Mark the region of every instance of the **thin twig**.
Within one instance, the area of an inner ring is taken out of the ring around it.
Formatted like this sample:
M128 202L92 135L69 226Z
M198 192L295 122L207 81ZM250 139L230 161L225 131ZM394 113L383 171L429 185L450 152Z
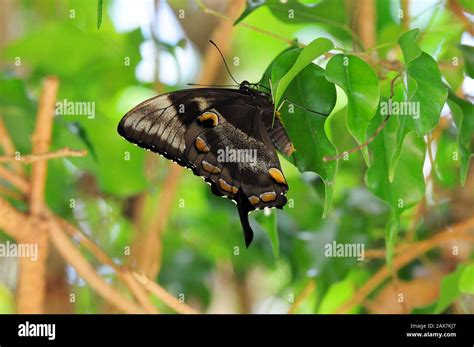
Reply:
M388 113L383 121L376 130L370 137L370 138L363 143L349 150L347 150L338 155L332 157L328 156L322 157L324 162L330 161L337 160L362 149L371 143L385 127L389 120L391 116L391 111L389 107ZM389 97L389 104L395 95L394 88L395 81L401 76L401 72L392 79L391 84L391 93Z
M115 263L104 251L91 240L81 231L59 217L55 217L56 221L62 226L71 237L79 237L79 242L99 260L104 264L111 266L120 276L125 275L126 281L130 280L130 276L131 272ZM163 288L156 283L155 283L153 287L157 287L160 293L167 293L158 297L163 301L163 303L177 311L179 313L187 313L195 310L185 304L180 302L181 305L176 310L175 303L176 299ZM179 309L183 308L183 310Z
M125 297L102 278L88 262L55 222L51 222L49 230L50 239L57 250L68 263L75 268L79 274L88 284L93 289L106 300L122 311L128 313L144 313L143 309L132 301Z
M16 151L16 149L9 133L7 129L4 124L2 117L0 115L0 145L2 145L4 150L4 154L14 156ZM13 167L15 171L19 176L24 177L25 177L25 173L23 167L17 163L12 163Z
M30 189L30 184L28 181L2 166L0 166L0 178L3 179L15 187L23 193L28 193Z
M72 150L66 147L53 152L39 153L16 157L17 156L0 156L0 163L13 162L28 164L36 162L41 161L59 158L66 157L82 157L87 155L87 150Z
M283 42L287 43L289 45L293 45L295 40L291 40L279 35L274 33L254 26L246 23L240 22L238 25L252 30L263 34ZM207 14L215 16L228 21L235 22L235 19L229 16L214 10L208 7L200 0L196 0L196 2L203 12ZM302 48L305 45L301 44Z
M147 277L146 275L133 272L133 276L151 293L164 302L166 302L168 306L178 313L187 314L199 314L196 310L180 301L166 291L161 287Z
M314 292L316 288L316 283L312 280L308 282L308 283L301 292L296 299L288 311L288 314L294 314L297 310L303 301L307 299Z

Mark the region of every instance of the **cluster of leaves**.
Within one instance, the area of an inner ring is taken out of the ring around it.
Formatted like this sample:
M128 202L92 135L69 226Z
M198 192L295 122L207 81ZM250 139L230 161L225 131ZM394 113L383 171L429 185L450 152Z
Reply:
M244 253L240 224L233 206L213 196L199 178L187 173L178 188L169 222L162 236L163 248L162 263L158 281L174 294L182 293L206 307L213 299L210 278L224 264L230 264L238 280L260 270L259 288L266 288L287 305L286 297L300 292L310 278L317 277L317 290L302 306L300 312L332 312L352 295L383 261L359 262L353 258L330 258L323 256L326 243L364 243L366 248L380 247L386 242L389 250L393 250L398 232L406 227L406 212L424 198L426 188L422 169L427 147L424 137L438 125L443 105L448 104L455 125L444 132L439 142L434 171L438 183L449 188L464 183L471 154L474 123L472 103L456 96L465 74L473 77L473 48L458 46L463 28L452 24L452 16L444 11L435 22L438 30L433 34L425 27L422 36L415 30L404 32L391 15L388 2L377 2L377 53L380 59L389 53L388 43L403 64L398 71L383 71L366 53L349 51L354 42L360 41L347 24L349 16L342 0L330 0L309 6L299 2L251 1L238 21L270 29L278 27L280 36L293 37L309 29L311 38L325 36L308 43L304 48L269 39L261 33L236 26L235 49L239 52L253 52L241 60L241 72L249 81L253 77L268 87L270 79L276 106L286 100L328 116L319 115L285 102L281 110L285 126L297 149L295 155L282 163L290 189L287 195L290 202L284 210L265 215L262 211L253 213L251 223L257 233L252 248ZM168 168L160 158L151 173L146 170L146 153L123 140L116 134L116 126L122 115L139 102L155 94L152 84L139 85L134 72L141 59L139 48L145 38L139 30L119 34L114 30L106 11L108 2L98 1L101 15L97 17L97 6L78 0L73 0L59 7L55 1L24 3L25 35L7 46L3 58L14 63L19 57L21 64L1 72L0 101L2 115L19 151L29 153L40 80L52 73L60 78L59 100L95 102L95 118L71 115L59 116L55 119L52 149L67 147L90 150L88 157L56 160L49 163L47 194L48 204L55 212L77 224L119 262L128 262L123 249L131 244L136 231L130 220L130 206L137 195L144 195L143 214L152 215L165 182ZM391 96L391 81L400 73L404 74L395 82L393 100L420 102L420 118L391 117L383 130L368 147L349 156L350 160L325 161L323 157L333 157L368 140L384 120L379 105ZM77 293L76 312L100 312L100 301L92 290L69 268L67 277ZM465 282L473 268L467 266L453 281L459 284L457 291L444 290L443 303L429 312L444 310L460 294L474 292ZM444 68L439 61L451 61L454 56L459 57L459 65ZM154 42L159 49L181 50L180 44L164 46ZM452 160L453 151L459 152L459 161ZM166 91L186 86L164 86ZM107 277L109 268L98 268ZM288 17L289 8L295 13L292 19Z
M283 96L292 102L282 112L285 126L296 147L297 151L293 158L287 158L302 172L311 171L320 176L325 187L325 204L323 217L327 215L331 199L338 164L334 161L324 159L333 157L337 151L334 141L342 134L333 134L330 124L335 115L331 114L336 104L336 86L340 87L347 97L346 116L346 129L359 145L367 166L366 183L369 189L390 206L392 216L387 225L387 235L388 261L391 261L401 213L417 204L425 196L425 181L423 175L423 167L427 145L423 138L431 133L439 122L443 106L448 101L458 133L457 149L460 164L456 164L457 158L453 158L451 167L460 166L461 185L465 182L471 151L471 141L474 128L473 105L455 96L455 91L443 83L437 62L417 44L418 28L401 34L398 40L405 63L396 76L381 82L374 69L360 57L343 49L336 48L331 40L319 37L303 48L289 48L273 61L264 74L261 83L268 86L271 79L275 105L279 109ZM368 140L384 120L379 103L391 101L419 103L419 114L405 115L390 118L381 135L372 142ZM278 5L272 2L249 3L244 16L264 5L280 16L287 16L288 7L295 11L294 16L300 20L313 21L317 18L307 14L313 12L320 14L319 6L309 7L296 3ZM325 69L312 62L330 51L337 52L327 62ZM465 63L466 75L472 68L469 53ZM309 112L298 105L330 116L326 118ZM405 79L394 89L393 83L400 74ZM390 93L397 94L395 99L389 98ZM321 2L328 6L330 2Z

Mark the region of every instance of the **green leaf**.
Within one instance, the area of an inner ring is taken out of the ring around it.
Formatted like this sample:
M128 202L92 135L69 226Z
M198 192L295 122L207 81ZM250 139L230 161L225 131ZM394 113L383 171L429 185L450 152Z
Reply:
M464 57L465 69L466 73L469 77L474 78L474 46L460 45L460 48L462 52Z
M331 40L324 38L318 38L314 40L302 50L291 69L278 81L272 80L273 88L275 88L275 94L274 101L276 109L279 106L281 98L287 88L295 77L307 66L314 60L323 54L334 48L334 46Z
M317 314L328 314L335 313L336 310L353 296L356 290L353 282L346 278L345 280L332 284L327 291L320 304ZM357 311L357 307L351 309L351 313L355 313Z
M99 30L102 22L103 6L103 0L98 0L97 18L97 30Z
M317 173L323 180L325 187L325 205L323 216L325 217L328 213L332 195L332 186L338 163L334 161L324 162L323 157L337 154L336 149L327 136L325 130L325 123L327 118L304 110L289 103L282 107L281 112L283 123L288 134L295 147L296 151L289 160L298 168L300 172L311 171ZM294 103L325 114L330 114L336 103L336 93L335 86L324 78L324 69L314 64L309 64L294 78L283 95ZM273 80L279 80L291 69L303 49L293 49L281 54L272 65L271 74Z
M414 29L401 35L398 41L403 53L406 65L417 58L422 54L422 50L420 48L416 43L416 39L419 33L419 29Z
M324 0L314 5L309 6L301 3L295 0L291 0L284 2L271 0L267 1L263 0L247 0L247 7L239 18L235 21L234 25L239 23L249 15L260 7L265 6L269 8L273 15L282 21L290 23L305 23L309 22L314 23L322 23L332 25L341 28L346 21L346 17L344 9L344 2L340 0Z
M329 287L321 301L317 311L318 314L329 314L334 313L340 306L346 302L355 294L357 287L361 285L367 280L368 276L367 272L358 268L352 268L352 271L349 272L344 280L336 282ZM360 305L352 308L348 313L357 313L360 309Z
M422 170L425 156L425 142L412 133L406 137L397 169L392 182L389 181L388 175L390 164L390 158L394 150L395 143L397 138L396 131L397 123L395 118L391 117L384 128L369 146L373 156L373 163L366 173L366 183L370 190L377 196L383 200L391 207L392 215L386 227L387 264L391 265L393 257L393 251L396 241L399 228L399 219L402 212L418 203L423 198L425 190L425 183ZM369 128L373 133L385 117L378 113L371 124Z
M347 24L348 20L346 12L345 0L321 0L316 3L306 4L296 0L281 1L269 0L247 0L247 6L241 16L236 20L234 24L238 24L248 16L260 8L266 7L275 18L284 23L291 24L311 23L312 25L316 24L320 26L324 26L325 30L334 37L343 40L353 39L360 47L363 47L361 40L351 29Z
M459 289L461 293L469 294L474 295L474 264L470 264L463 270L461 276L459 280Z
M434 310L433 313L438 314L444 312L459 296L461 294L460 289L460 282L461 276L466 266L464 265L459 265L456 270L456 271L444 277L441 283L440 297Z
M401 151L405 140L410 133L415 132L421 137L428 134L435 128L439 121L441 111L447 97L447 90L443 84L441 79L441 75L436 61L429 55L421 50L415 41L418 34L418 29L414 29L402 35L399 40L399 43L404 55L407 80L406 92L403 100L397 100L397 102L406 102L398 105L407 105L405 112L400 112L396 115L399 125L397 133L397 140L394 146L395 150L391 157L389 173L388 171L390 181L392 181L398 164L400 159ZM391 112L395 117L395 112Z
M442 82L440 73L436 61L429 55L421 50L415 41L419 31L420 30L414 29L402 35L399 40L399 44L402 49L404 57L407 76L407 96L406 101L419 104L419 108L420 114L410 114L402 115L409 118L406 126L411 130L416 130L419 135L426 135L438 124L441 111L447 97L447 90Z
M266 0L247 0L246 4L246 8L245 8L243 13L239 16L239 18L235 20L234 25L236 25L244 19L254 11L265 4ZM201 0L198 0L199 3L201 3Z
M437 142L437 148L435 160L434 171L437 182L447 188L451 188L452 189L459 184L460 178L459 172L460 160L459 161L460 151L458 145L458 141L450 131L444 131Z
M461 186L465 184L469 167L469 162L473 155L474 155L471 150L471 144L474 132L474 107L471 103L459 98L453 93L450 90L448 104L451 110L454 122L456 126L458 134L457 137L458 148L460 155L461 162L460 171Z
M277 225L277 214L275 210L264 210L254 217L262 228L267 234L269 238L271 243L274 256L278 259L279 253L279 239Z
M326 78L330 81L340 86L344 91L348 98L347 125L350 132L359 144L364 143L366 139L367 129L372 118L375 115L379 101L380 93L378 79L375 73L372 69L366 62L359 58L351 55L338 54L329 61L326 67ZM362 149L366 162L369 163L367 148Z
M470 0L459 0L459 3L464 10L469 13L472 14L474 13L474 3Z

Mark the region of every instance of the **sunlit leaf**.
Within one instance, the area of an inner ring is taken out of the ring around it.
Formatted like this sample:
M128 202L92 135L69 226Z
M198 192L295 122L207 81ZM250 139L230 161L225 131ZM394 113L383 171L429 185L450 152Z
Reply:
M406 137L397 169L391 182L390 183L388 174L390 165L390 158L393 152L396 140L396 128L397 124L396 119L391 118L383 130L374 140L369 146L373 156L373 163L366 173L366 184L372 192L387 203L391 208L392 212L392 216L386 227L386 234L387 262L390 266L393 258L393 250L396 243L399 226L399 218L402 212L418 203L423 198L425 190L425 183L422 170L425 156L425 142L412 133ZM371 131L375 131L384 118L381 114L377 114L370 127Z
M459 288L461 293L464 293L474 295L474 264L469 264L471 265L466 266L462 272L461 276L459 280Z
M300 172L311 171L321 176L325 186L325 207L323 215L326 216L329 208L332 195L332 186L338 163L334 161L324 162L323 157L336 155L336 149L327 137L324 128L326 117L306 111L294 105L294 104L325 114L330 114L336 102L336 95L335 86L324 78L324 70L315 64L309 64L294 78L283 96L295 104L288 103L281 110L283 122L289 136L295 147L296 151L290 160L297 166ZM273 80L279 80L292 68L302 49L293 49L280 55L272 65L271 74Z
M474 46L460 45L460 48L463 54L464 58L465 69L466 73L469 77L474 78Z
M313 41L302 50L301 51L293 65L290 69L286 74L282 76L280 80L272 80L272 86L275 90L274 95L274 99L275 107L279 107L281 98L287 88L295 77L307 66L314 60L334 47L333 42L325 38L318 38Z
M461 277L464 270L466 268L465 265L459 265L456 270L456 271L444 277L441 283L440 296L436 306L433 312L437 314L444 312L460 295L460 285L459 287Z
M360 58L350 55L339 54L331 58L326 67L326 78L330 81L340 86L346 94L348 99L347 124L349 130L360 145L365 142L370 121L375 114L379 101L380 93L378 80L376 74L369 65ZM369 163L367 152L367 148L363 148L363 152L367 163Z
M458 134L457 136L458 148L460 156L461 165L460 166L461 172L460 176L461 182L461 186L465 184L469 167L470 160L474 154L472 152L471 147L474 131L474 105L467 101L461 99L451 92L450 91L448 104L452 112L453 119L456 125Z
M279 237L277 227L277 214L275 210L270 210L266 211L262 211L258 213L259 214L254 217L264 231L266 232L269 238L271 243L274 256L278 259L279 253Z
M447 90L442 82L440 73L436 61L429 55L421 51L415 40L420 30L414 29L402 35L399 40L399 44L404 54L406 71L406 91L404 100L397 100L401 106L406 105L405 112L400 112L397 116L399 123L397 134L397 140L394 146L395 150L392 154L391 159L389 173L389 179L392 180L399 162L403 145L405 140L410 133L415 132L421 137L429 133L435 128L439 121L441 111L447 97Z

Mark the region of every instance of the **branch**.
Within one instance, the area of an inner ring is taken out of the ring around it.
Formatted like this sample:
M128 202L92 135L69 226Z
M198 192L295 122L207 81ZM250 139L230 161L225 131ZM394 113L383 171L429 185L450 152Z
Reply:
M471 21L465 16L462 8L459 4L457 0L448 0L447 6L453 13L462 23L463 24L465 29L470 35L474 35L474 27Z
M100 261L104 264L111 266L120 276L125 276L121 278L126 284L131 280L130 276L132 272L118 265L99 247L81 231L59 217L55 217L55 219L67 232L72 237L79 238L79 242L95 256ZM187 313L194 312L194 309L176 299L173 295L170 294L163 288L156 283L152 284L154 285L146 284L156 289L153 290L160 294L154 294L168 306L172 308L179 313ZM135 280L142 284L143 280L139 282L136 276L131 276ZM176 308L176 301L180 304ZM141 275L139 276L145 277L148 281L148 277Z
M53 152L40 153L21 156L17 159L17 156L0 156L0 163L11 162L19 162L27 164L58 158L67 157L82 157L87 155L87 150L72 150L66 147Z
M144 294L143 288L140 288L134 278L127 273L119 266L98 246L81 231L66 221L58 217L53 217L58 224L73 238L79 238L79 243L83 245L88 250L103 264L110 266L116 271L120 279L124 282L141 305L149 313L158 313L158 311L151 301Z
M16 150L16 149L10 136L8 131L4 125L2 117L0 115L0 145L2 145L4 150L4 154L13 156L15 154ZM22 177L26 176L25 175L24 168L20 165L17 163L12 163L13 167L16 173Z
M171 308L175 311L179 313L186 314L198 314L198 312L191 307L185 304L177 299L166 291L156 283L148 278L146 275L140 274L136 272L133 272L133 276L151 293L164 302Z
M42 313L44 310L44 302L46 290L46 274L48 251L48 236L47 229L48 225L40 218L45 210L45 191L47 168L47 161L40 161L33 164L29 200L32 228L32 232L22 242L37 245L38 253L38 259L33 260L27 257L20 257L19 262L19 270L17 292L17 313ZM51 141L52 127L56 98L59 82L57 78L53 77L49 77L45 79L44 84L40 98L35 130L32 137L33 154L47 152Z
M447 242L457 239L462 239L468 231L474 227L474 216L469 219L459 223L427 240L419 242L409 248L405 246L406 250L401 254L395 257L393 264L394 272L408 264L412 261L433 248ZM348 311L354 306L363 303L369 294L391 275L391 273L386 264L381 269L370 278L358 291L351 299L338 308L337 313L343 313Z
M31 225L27 223L25 225L24 223L29 217L25 214L16 210L8 201L0 197L0 229L4 231L8 235L16 240L25 240L32 232Z
M312 280L311 279L301 292L296 299L293 304L288 311L288 314L294 314L304 300L305 300L314 292L316 288L316 283Z
M12 172L2 166L0 166L0 178L2 178L17 188L23 193L28 193L30 189L30 185L28 181Z
M293 45L294 41L279 35L243 22L240 22L238 25L252 30L268 36L288 44L289 45ZM234 17L237 18L239 14L232 16L223 14L208 7L204 4L202 0L196 0L196 2L202 11L207 14L229 21L233 23L235 21ZM230 1L228 6L230 6L237 1Z
M67 262L74 267L81 277L100 295L106 300L125 313L144 313L143 309L132 301L125 297L98 275L92 266L87 261L59 227L59 225L53 221L48 224L50 224L49 233L52 243L65 260Z
M33 154L39 154L48 152L51 139L54 110L59 82L57 78L53 77L49 77L45 79L43 91L40 98L35 130L32 137ZM30 198L30 210L32 214L39 215L44 210L44 197L47 169L47 161L38 161L33 163L32 172Z
M375 0L360 0L356 3L358 3L360 7L355 9L357 17L357 32L363 44L363 47L368 48L373 47L375 43L376 39L375 24L376 19Z

